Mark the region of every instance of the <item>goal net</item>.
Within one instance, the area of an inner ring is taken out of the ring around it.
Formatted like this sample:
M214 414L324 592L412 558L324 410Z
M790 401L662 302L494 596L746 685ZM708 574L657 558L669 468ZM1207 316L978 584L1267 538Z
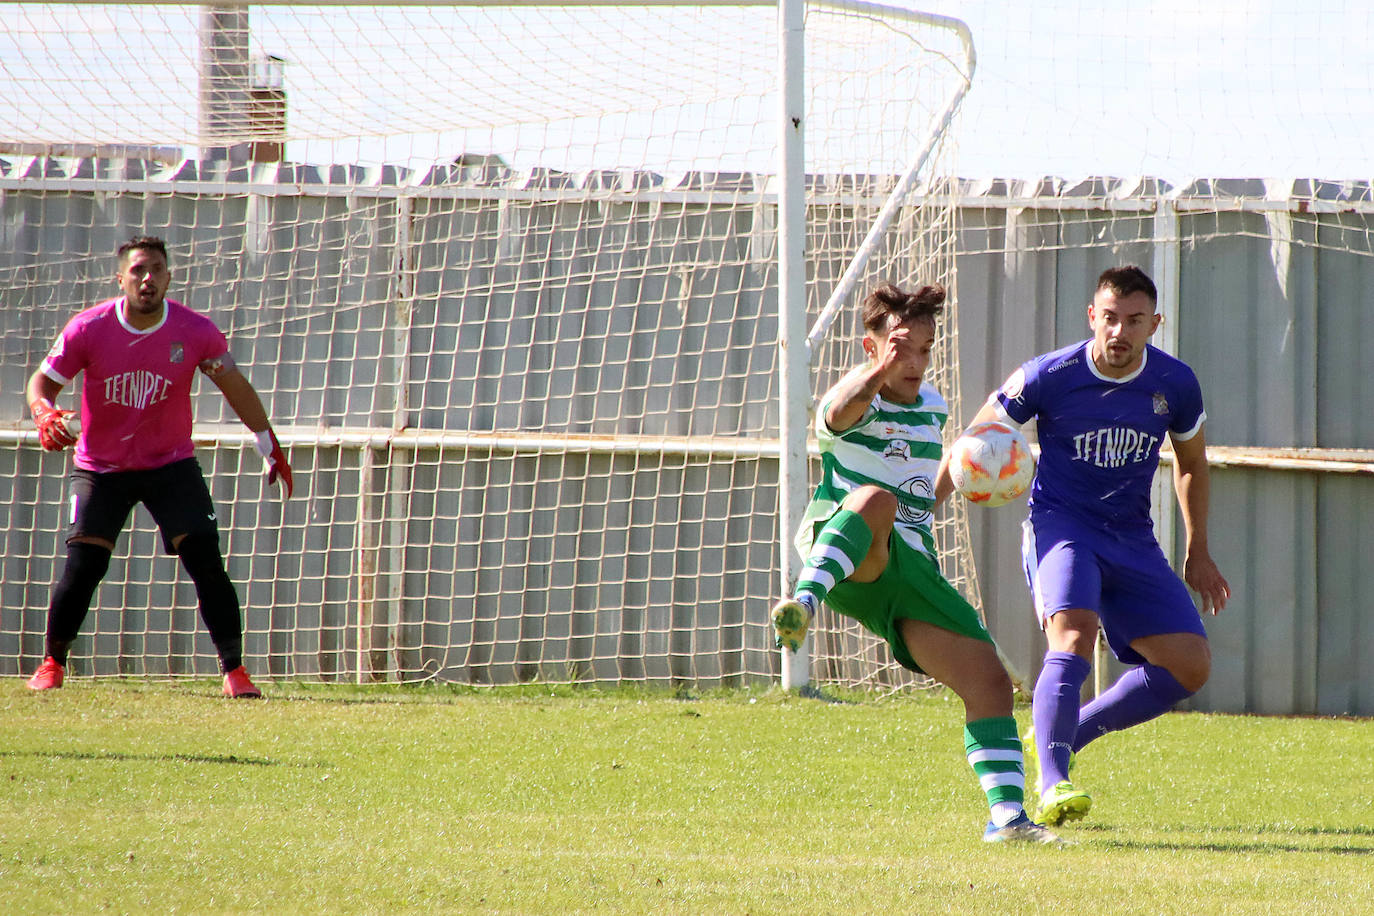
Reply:
M268 493L248 437L211 384L196 387L197 448L219 510L228 569L243 598L247 663L256 674L310 679L738 683L778 676L767 611L779 588L778 460L779 13L773 4L133 4L0 4L0 285L6 290L0 383L18 393L64 323L81 308L115 295L113 249L132 234L159 234L169 243L174 297L214 318L266 405L296 471L296 496L285 504ZM968 47L954 30L905 11L848 1L805 7L804 128L808 326L832 294L895 188L903 199L852 275L854 291L878 279L952 281L952 201L943 175L942 114L969 79ZM75 674L212 674L215 662L191 586L138 508L72 653ZM0 674L19 673L40 658L49 589L61 564L68 455L43 454L18 397L0 404L3 564ZM853 683L901 681L859 632L826 618L817 641L816 676ZM852 295L816 347L813 395L856 356Z

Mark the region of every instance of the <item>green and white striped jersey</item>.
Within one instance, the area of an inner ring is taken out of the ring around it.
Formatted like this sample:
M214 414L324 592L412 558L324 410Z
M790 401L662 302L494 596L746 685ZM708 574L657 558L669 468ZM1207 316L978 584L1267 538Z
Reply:
M803 559L809 555L817 527L833 514L847 494L861 486L875 483L898 496L899 506L894 530L915 550L934 556L934 539L931 531L935 484L942 452L942 431L948 420L948 407L941 393L929 383L923 383L916 404L897 404L877 395L858 423L841 433L832 432L825 423L825 414L838 388L867 366L857 367L821 397L816 415L815 429L822 458L822 474L794 542Z

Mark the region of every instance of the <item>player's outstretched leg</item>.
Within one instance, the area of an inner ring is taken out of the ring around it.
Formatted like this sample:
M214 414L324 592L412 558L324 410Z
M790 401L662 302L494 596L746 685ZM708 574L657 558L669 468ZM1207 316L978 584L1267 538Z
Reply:
M1165 668L1147 664L1126 671L1115 683L1094 700L1083 707L1073 746L1074 752L1107 732L1122 730L1153 719L1172 709L1174 705L1192 695L1192 691L1183 685Z
M810 624L827 594L837 584L850 576L864 559L874 539L873 531L862 515L849 509L841 509L833 514L817 534L799 577L793 598L780 600L772 609L772 620L776 635L775 644L795 652L800 648Z

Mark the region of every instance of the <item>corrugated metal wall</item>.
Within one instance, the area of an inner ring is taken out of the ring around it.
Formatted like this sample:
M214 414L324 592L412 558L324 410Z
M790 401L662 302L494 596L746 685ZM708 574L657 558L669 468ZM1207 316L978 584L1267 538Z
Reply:
M29 291L62 285L72 301L95 302L113 288L86 253L108 250L134 226L180 226L179 243L242 269L221 275L178 275L179 287L220 288L227 304L216 311L244 365L279 365L282 337L258 330L298 324L315 381L282 377L258 383L278 421L384 428L401 408L427 427L620 430L620 405L603 405L580 348L615 338L645 348L632 397L696 405L693 432L776 438L768 234L741 213L767 214L767 204L715 215L705 204L682 218L720 222L711 237L723 266L706 285L647 267L631 287L604 291L608 301L685 302L706 314L728 307L728 344L694 343L707 358L727 359L730 393L702 391L693 366L655 363L701 325L606 309L601 317L635 327L579 327L574 348L538 305L539 283L578 275L576 260L618 241L585 237L558 249L559 207L522 211L548 223L546 254L481 248L503 234L449 224L504 219L500 210L432 200L411 229L416 256L449 270L422 274L411 319L424 336L424 360L408 353L387 310L397 263L395 209L340 195L238 195L222 174L190 196L122 197L113 188L128 175L112 175L109 193L3 193L2 275L42 274L44 282L6 289L0 355L0 423L24 430L23 383L64 319ZM1264 186L1167 188L1151 183L1032 184L964 186L957 243L960 374L965 416L1023 358L1087 335L1085 308L1097 273L1115 263L1178 264L1164 341L1197 369L1208 401L1210 446L1370 450L1374 437L1363 408L1374 394L1369 189L1327 185L1292 189L1302 208ZM579 519L539 518L534 483L566 477L529 454L505 464L511 506L479 505L420 534L421 547L394 544L378 587L419 576L427 589L484 595L497 603L462 625L505 633L513 655L488 658L484 636L463 656L425 654L451 637L426 637L425 629L458 625L409 611L367 625L418 632L395 640L394 668L486 680L537 675L550 659L584 658L583 642L619 643L593 653L609 660L598 678L639 666L644 642L659 642L660 676L714 682L776 670L762 608L777 579L764 544L775 528L776 461L762 456L742 475L679 459L666 466L606 455L585 459L634 465L622 469L675 511L636 513L637 483L610 501L612 531L681 529L702 517L707 494L731 490L733 536L690 570L649 550L643 562L670 562L671 593L629 596L620 609L581 616L577 596L600 581L583 559L531 533L585 531ZM1190 703L1198 709L1276 713L1374 713L1374 681L1363 670L1374 636L1362 598L1374 590L1373 477L1367 474L1228 466L1213 469L1212 548L1236 595L1222 616L1207 621L1215 656L1213 681ZM374 506L377 521L437 517L427 503L446 487L484 492L482 483L429 478L475 473L465 451L431 462L398 461L383 445L375 450L316 448L302 464L316 488L308 506L259 506L255 471L238 475L235 450L215 452L216 499L262 515L230 549L247 604L271 616L251 628L249 651L292 660L274 674L327 674L367 647L348 616L358 540L379 536L337 492L364 493L369 473L413 473L406 504ZM22 487L4 531L4 606L30 609L0 629L3 674L36 652L53 564L47 545L63 491L58 459L7 448L0 477ZM1042 648L1019 569L1019 512L1006 508L973 513L972 532L991 627L1023 677L1035 677ZM529 313L500 326L542 347L525 370L484 371L481 353L496 342L476 322L436 323L436 303L467 285L462 273L504 273L531 292ZM127 593L122 603L181 620L153 629L194 634L194 600L183 585L173 601ZM521 582L487 581L449 554L486 544L501 554L489 569L526 569ZM678 434L684 414L650 409L633 433ZM173 636L183 646L116 645L110 653L188 654L197 638ZM211 389L197 404L202 423L225 419L223 403ZM703 638L701 606L719 609L717 638ZM537 415L497 416L539 392ZM662 620L632 620L636 607L662 608ZM285 301L300 311L268 315L262 303ZM812 266L814 280L837 272L829 262ZM852 236L843 208L827 216ZM403 404L395 381L408 373L410 388ZM576 252L574 259L547 273L547 262ZM525 608L539 594L552 597L548 607ZM631 218L613 222L621 233L636 232ZM760 294L742 295L753 270Z

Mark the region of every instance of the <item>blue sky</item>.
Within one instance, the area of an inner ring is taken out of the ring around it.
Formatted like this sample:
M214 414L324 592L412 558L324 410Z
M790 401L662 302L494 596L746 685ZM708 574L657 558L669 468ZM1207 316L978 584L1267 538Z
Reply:
M937 0L918 7L964 19L973 31L979 66L963 117L959 161L961 173L1007 177L1103 175L1149 175L1177 180L1192 177L1256 177L1371 178L1374 137L1374 4L1363 0L1175 0L1098 0L1026 2L984 0Z

